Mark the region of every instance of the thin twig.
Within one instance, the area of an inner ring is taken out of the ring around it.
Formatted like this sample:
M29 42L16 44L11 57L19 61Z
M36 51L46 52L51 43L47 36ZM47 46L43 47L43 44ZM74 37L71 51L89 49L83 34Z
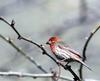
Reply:
M12 76L21 77L25 77L38 78L52 78L54 76L53 73L40 74L36 74L28 73L14 72L0 72L0 76ZM71 79L68 79L63 76L58 77L63 80L72 81Z
M86 59L86 53L87 47L91 39L94 35L100 28L100 26L99 26L95 28L91 31L91 32L86 42L85 43L84 48L83 46L83 51L82 56L83 54L83 59L81 60L85 61ZM81 64L80 63L79 74L80 78L83 79L82 68L83 70L83 65Z
M35 62L35 60L27 54L14 44L11 40L6 38L1 35L0 34L0 38L1 38L8 43L16 50L22 55L35 65L35 66L45 73L47 73L47 71L43 69L41 65Z
M5 19L1 18L0 19L0 20L4 22L10 26L16 33L18 35L18 39L22 40L20 39L22 39L35 45L42 50L42 54L44 54L51 58L58 66L59 64L53 57L48 54L46 50L45 50L43 45L40 45L34 42L33 41L23 37L24 36L21 36L19 32L18 32L14 26L15 24L14 19L11 23L10 25ZM74 79L73 77L74 81L82 81L80 79L71 68L71 66L70 66L66 64L67 65L60 64L64 69L69 71L74 77Z
M54 74L48 74L50 73L46 74L34 74L26 73L12 72L0 72L0 76L14 76L23 77L27 77L40 78L46 78L54 76L52 75ZM0 34L0 38L1 38L8 43L14 48L28 59L28 60L32 61L32 63L36 65L40 70L44 71L46 72L43 73L47 73L41 66L35 62L33 58L29 56L28 57L26 53L25 53L19 48L9 39L6 38L1 35ZM64 80L73 81L69 79L64 77L65 76L61 76L59 78ZM42 69L40 69L40 68L41 68Z

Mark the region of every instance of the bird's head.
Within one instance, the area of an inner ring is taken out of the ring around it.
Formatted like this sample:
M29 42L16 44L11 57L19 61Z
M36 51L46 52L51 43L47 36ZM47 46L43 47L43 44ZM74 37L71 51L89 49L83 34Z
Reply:
M53 37L51 37L46 44L50 44L48 45L54 44L61 41L61 39L59 37L55 36Z

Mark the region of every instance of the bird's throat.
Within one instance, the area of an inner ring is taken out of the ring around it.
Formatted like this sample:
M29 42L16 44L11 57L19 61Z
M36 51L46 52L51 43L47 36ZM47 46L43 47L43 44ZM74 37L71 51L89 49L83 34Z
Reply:
M51 44L50 47L52 52L55 53L55 44Z

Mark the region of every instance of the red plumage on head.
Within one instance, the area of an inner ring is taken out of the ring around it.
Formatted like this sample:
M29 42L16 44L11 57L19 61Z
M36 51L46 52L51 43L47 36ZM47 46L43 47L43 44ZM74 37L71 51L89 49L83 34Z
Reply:
M49 41L49 42L54 43L62 41L61 40L58 36L54 36L50 38Z

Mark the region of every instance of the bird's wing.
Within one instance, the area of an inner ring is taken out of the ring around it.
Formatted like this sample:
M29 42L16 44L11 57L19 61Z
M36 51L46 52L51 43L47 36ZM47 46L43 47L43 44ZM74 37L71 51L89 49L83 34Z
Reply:
M63 57L61 58L67 59L71 58L67 51L63 49L62 49L58 46L56 46L55 49L55 54L58 56Z
M90 70L92 69L88 66L80 59L81 57L78 52L68 46L64 46L59 44L58 46L61 50L62 48L63 53L62 54L66 56L67 53L67 57L68 56L73 59L81 63L85 66Z
M80 52L78 52L73 49L69 47L65 47L65 49L69 50L71 53L75 54L81 58L82 58L79 53Z
M80 58L82 58L80 55L80 53L76 51L69 46L65 44L62 42L61 41L58 45L60 48L70 52L71 54L75 54L76 55Z

